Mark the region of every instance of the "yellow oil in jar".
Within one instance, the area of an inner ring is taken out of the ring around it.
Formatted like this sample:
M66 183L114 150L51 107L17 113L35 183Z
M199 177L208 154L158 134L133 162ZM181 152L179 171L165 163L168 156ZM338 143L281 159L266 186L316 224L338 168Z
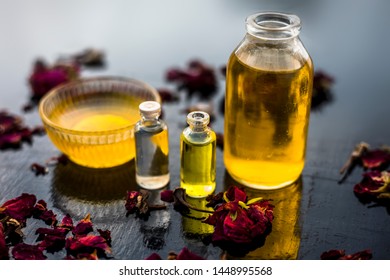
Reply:
M194 142L194 139L189 140L183 133L181 136L181 168L180 172L181 182L181 187L185 189L188 196L193 197L205 197L214 192L216 185L216 134L211 130L206 142Z
M110 167L122 164L134 158L135 153L133 133L132 129L134 125L139 119L139 115L137 111L137 104L101 102L96 104L92 103L81 104L77 103L73 105L65 104L62 107L60 103L57 109L53 110L52 117L64 131L69 130L68 139L63 139L54 132L49 129L48 134L56 146L69 156L72 161L81 165L91 167ZM90 136L93 131L95 136Z
M241 62L234 52L228 65L225 118L225 131L224 160L226 168L231 176L237 181L245 185L261 189L268 189L277 188L291 184L298 178L303 169L304 165L312 87L312 65L310 60L299 64L302 66L292 70L277 69L265 70L253 68Z

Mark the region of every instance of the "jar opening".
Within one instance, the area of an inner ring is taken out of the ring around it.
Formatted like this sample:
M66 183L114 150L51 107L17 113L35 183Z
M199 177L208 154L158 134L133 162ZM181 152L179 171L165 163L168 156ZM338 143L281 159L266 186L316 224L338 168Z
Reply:
M299 17L295 15L273 12L265 12L251 15L246 20L246 24L248 33L254 36L265 39L270 40L280 40L287 39L295 37L299 34L301 26Z

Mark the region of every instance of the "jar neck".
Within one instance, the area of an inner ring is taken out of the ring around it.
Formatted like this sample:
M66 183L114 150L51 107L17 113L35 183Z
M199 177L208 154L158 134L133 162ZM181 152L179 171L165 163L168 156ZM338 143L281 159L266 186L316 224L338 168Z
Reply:
M273 12L265 12L263 13L259 13L249 16L246 20L246 27L248 34L262 40L279 42L296 38L300 32L301 26L299 17L290 14L286 14Z

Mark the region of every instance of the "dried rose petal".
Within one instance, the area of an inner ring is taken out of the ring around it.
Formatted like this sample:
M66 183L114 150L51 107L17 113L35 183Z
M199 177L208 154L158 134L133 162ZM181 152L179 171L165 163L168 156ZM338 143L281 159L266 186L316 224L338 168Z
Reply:
M47 210L43 212L42 213L39 217L39 219L43 221L48 225L55 225L57 223L56 214L51 210Z
M187 249L189 248L184 247L177 255L176 259L179 260L203 260L205 259L195 254L189 250Z
M126 204L125 206L127 210L127 215L134 213L139 217L143 218L147 218L150 214L151 209L152 210L156 210L163 209L166 207L163 205L149 205L148 202L149 192L145 190L140 190L139 192L135 191L128 192L127 197Z
M105 230L97 229L98 233L99 231L100 236L104 238L109 246L111 246L111 242L112 240L111 235L111 231L109 230Z
M5 260L9 259L9 250L6 244L5 236L4 232L4 228L2 222L0 222L0 260Z
M37 127L33 127L31 131L32 135L45 135L46 133L46 131L44 127L42 126L35 126Z
M156 253L152 253L149 257L145 258L145 260L162 260L161 256Z
M60 163L61 164L65 165L69 162L69 158L64 154L61 154L61 155L57 157L53 157L49 158L46 162L47 165L55 165Z
M6 201L0 208L0 214L3 213L14 219L18 220L20 222L24 223L29 216L30 218L33 212L35 203L36 203L36 199L35 195L24 193L22 195L13 199Z
M323 252L320 257L321 260L337 260L344 256L345 256L345 250L328 250L330 251Z
M59 85L65 82L67 82L78 77L79 69L77 65L73 64L60 64L54 65L50 67L46 65L46 63L41 60L35 61L35 63L33 72L29 79L29 83L32 90L32 100L38 100L50 90Z
M83 253L77 254L76 259L79 260L97 260L99 259L98 256L97 250L95 250L91 253Z
M323 260L367 260L372 259L372 254L370 250L366 250L354 253L354 254L347 255L345 254L345 250L331 250L321 254L320 259Z
M32 165L31 163L30 169L34 172L36 176L42 175L46 175L48 172L48 168L45 166L41 165L37 163L33 163Z
M6 218L2 218L2 222L3 224L7 243L14 244L12 245L22 242L24 235L22 231L23 226L24 228L24 222L23 224L17 220L8 216L4 217Z
M36 204L34 208L33 214L35 218L42 220L48 225L55 225L57 222L56 216L52 210L49 210L48 211L46 202L43 200L39 200Z
M50 235L46 235L43 240L43 241L38 244L39 248L40 248L43 250L45 250L51 253L57 252L63 249L65 246L66 241L65 240L65 236Z
M80 236L84 236L93 231L93 225L90 219L90 214L89 214L83 219L73 228L72 233L75 235Z
M224 202L225 202L223 198L223 192L220 192L215 195L211 194L205 198L208 203L207 202L206 207L209 207L214 208L218 205Z
M39 241L44 239L47 235L64 237L66 236L68 231L67 230L63 228L56 227L54 228L38 228L35 233L39 235L38 236L37 240Z
M273 216L273 206L266 200L261 200L247 205L247 197L245 191L237 187L231 187L225 192L226 202L216 206L215 212L207 218L204 222L214 226L214 232L212 236L212 241L216 243L221 242L232 242L238 244L249 244L255 240L264 237L268 232L272 224Z
M12 250L12 254L15 260L43 260L47 258L43 253L42 249L37 245L31 245L23 243L18 243L20 244L15 245Z
M384 166L388 165L390 162L390 155L389 151L385 150L381 150L377 149L379 150L374 150L368 151L362 155L361 159L363 167L370 169L379 169Z
M371 250L368 249L366 250L354 253L349 255L345 255L345 256L340 258L340 260L368 260L372 259L372 255Z
M89 48L85 50L75 55L74 54L74 59L79 63L85 66L92 67L101 67L105 65L104 58L105 60L105 55L103 51L92 48Z
M66 214L66 215L62 220L59 226L57 227L62 228L63 228L69 231L73 229L74 228L73 223L73 221L69 214Z
M8 148L16 148L20 147L21 141L22 141L22 137L19 133L15 132L11 133L0 135L0 149Z
M231 201L232 201L236 202L241 201L245 203L247 202L247 196L244 190L241 188L234 186L230 187L229 188L226 192L226 197Z
M81 253L91 253L95 250L101 251L103 253L107 254L111 253L111 249L107 242L105 238L101 237L102 236L86 235L88 236L78 237L70 237L66 239L66 243L65 247L70 254L74 256Z
M170 90L165 88L159 88L158 91L161 98L162 102L175 102L179 101L179 96L178 98L177 94Z
M390 174L385 171L381 172L376 170L370 172L364 173L362 181L354 186L354 192L359 198L366 199L373 199L386 190L389 185L389 178Z
M314 73L313 84L313 90L311 104L311 109L314 110L319 109L323 106L328 103L331 103L333 100L333 95L331 91L331 88L334 82L334 78L332 77L328 74L322 71L317 71Z
M165 202L171 203L175 201L174 200L173 191L171 190L165 190L160 192L160 199Z
M130 214L135 212L137 210L138 198L141 194L140 192L136 191L129 191L127 194L126 202L125 206L127 210Z
M43 241L38 244L38 245L42 250L46 250L49 252L55 252L59 251L63 249L65 245L65 238L68 231L69 230L67 230L63 228L59 228L55 227L57 228L38 228L36 232L38 235L37 241Z
M202 98L208 98L216 92L217 86L217 82L215 72L212 68L202 62L198 60L194 60L189 62L187 69L183 70L176 68L169 69L166 74L166 79L169 81L178 83L180 89L185 89L187 92L189 97L196 93Z
M37 131L31 129L25 126L22 121L22 118L13 114L11 114L5 111L0 111L0 149L13 148L19 148L22 142L26 142L31 143L32 135L38 135Z

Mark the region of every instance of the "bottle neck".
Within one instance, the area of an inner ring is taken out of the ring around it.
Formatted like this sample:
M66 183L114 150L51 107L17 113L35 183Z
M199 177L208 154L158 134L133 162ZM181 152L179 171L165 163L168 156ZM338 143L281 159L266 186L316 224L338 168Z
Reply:
M141 117L141 123L145 125L154 125L158 123L159 121L159 116L150 117L142 116Z
M206 125L198 125L200 124L194 125L190 124L189 127L191 130L192 131L197 133L206 132L208 129L207 123Z
M263 13L260 13L249 16L246 20L246 27L248 34L258 39L265 40L269 42L274 42L280 43L280 41L292 40L298 36L300 32L301 26L299 17L290 14L286 14L273 12L267 12Z

